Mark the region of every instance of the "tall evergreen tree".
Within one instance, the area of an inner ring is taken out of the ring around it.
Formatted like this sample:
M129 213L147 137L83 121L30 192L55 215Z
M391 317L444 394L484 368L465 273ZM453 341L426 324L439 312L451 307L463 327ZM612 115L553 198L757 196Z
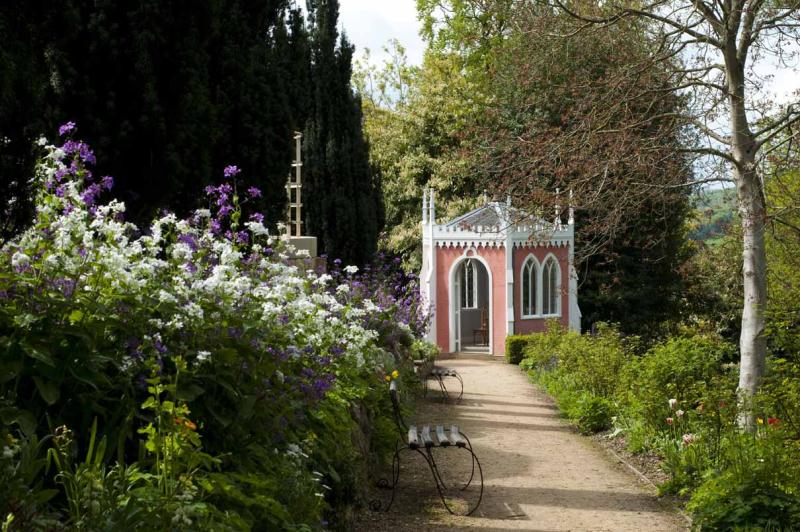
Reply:
M232 163L242 168L239 186L258 186L264 191L258 206L272 223L284 219L286 197L284 186L293 152L292 131L308 129L310 163L307 167L314 193L307 227L319 231L323 248L349 261L364 262L374 250L380 222L375 180L367 162L367 147L361 133L360 105L349 89L352 46L336 32L337 2L309 6L313 24L307 25L301 10L286 0L207 0L202 2L142 0L124 3L107 0L65 0L57 4L37 1L10 0L0 5L0 169L3 179L0 213L12 232L24 217L25 188L35 160L34 142L41 133L53 137L59 124L71 120L78 124L79 136L92 144L98 156L97 173L115 176L115 194L128 204L128 219L145 223L161 207L184 213L198 206L205 185L221 180L221 169ZM314 209L314 200L326 209Z
M363 134L362 126L361 103L351 87L353 45L337 31L338 0L314 0L309 2L309 14L312 25L310 114L305 131L306 216L305 221L309 232L320 238L321 249L331 257L339 258L350 263L362 264L368 261L376 250L377 237L382 225L383 211L378 173L370 166L368 146Z

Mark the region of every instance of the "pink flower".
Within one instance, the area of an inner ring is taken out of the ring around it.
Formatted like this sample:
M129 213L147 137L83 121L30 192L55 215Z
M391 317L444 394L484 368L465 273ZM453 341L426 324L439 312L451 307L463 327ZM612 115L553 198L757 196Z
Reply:
M668 403L671 410L674 410L677 405L678 402L677 399L673 398L668 400Z
M683 444L687 446L691 444L695 441L695 435L690 433L689 434L685 434L682 436Z
M771 417L767 419L767 424L770 425L775 425L779 423L780 423L780 419Z
M669 418L666 418L666 423L669 425L673 425L674 421L675 420L671 417L667 417Z

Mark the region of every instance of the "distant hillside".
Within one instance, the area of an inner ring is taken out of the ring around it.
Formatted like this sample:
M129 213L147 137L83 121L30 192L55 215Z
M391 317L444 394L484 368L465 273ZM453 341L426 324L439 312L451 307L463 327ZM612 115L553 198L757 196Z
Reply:
M731 189L718 189L714 190L704 190L697 193L693 199L695 210L695 222L688 236L691 240L711 242L726 235L731 224L734 220L736 215L736 202L735 191Z

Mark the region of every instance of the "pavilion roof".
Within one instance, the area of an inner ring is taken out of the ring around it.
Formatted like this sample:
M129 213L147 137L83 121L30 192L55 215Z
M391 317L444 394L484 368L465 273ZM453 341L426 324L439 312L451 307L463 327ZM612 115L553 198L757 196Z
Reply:
M546 222L540 218L523 211L504 202L490 202L450 221L445 224L446 227L462 230L488 230L488 228L496 228L501 231L511 226L542 224Z

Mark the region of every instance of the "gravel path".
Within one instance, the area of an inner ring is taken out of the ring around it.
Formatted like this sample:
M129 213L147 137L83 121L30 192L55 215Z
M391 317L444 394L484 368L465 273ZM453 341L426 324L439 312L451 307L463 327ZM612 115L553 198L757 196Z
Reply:
M470 438L483 467L485 486L483 502L471 517L449 516L437 496L430 472L422 457L407 450L402 454L400 482L394 504L389 512L363 512L355 529L360 531L481 530L505 531L510 530L548 531L577 530L610 531L648 531L687 530L686 522L676 511L656 497L653 490L589 439L581 436L562 419L550 398L533 386L519 369L500 360L478 355L461 355L456 358L441 361L437 364L458 369L465 381L465 395L460 403L441 404L434 391L420 404L413 421L419 424L457 424ZM443 449L434 454L447 479L466 479L469 475L469 456L456 449ZM477 491L471 487L465 492L460 492L454 504L477 499ZM375 492L388 503L387 493Z

